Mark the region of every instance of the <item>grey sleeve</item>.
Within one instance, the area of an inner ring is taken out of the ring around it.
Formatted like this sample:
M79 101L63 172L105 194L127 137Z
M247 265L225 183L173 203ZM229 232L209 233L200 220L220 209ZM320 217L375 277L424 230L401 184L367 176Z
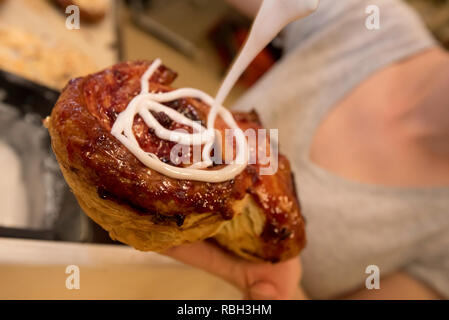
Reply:
M416 12L402 0L347 0L343 1L331 0L320 0L320 5L317 11L311 15L288 26L284 33L284 49L288 53L302 46L306 46L320 39L326 39L325 47L335 46L338 51L339 43L361 43L375 45L376 42L399 41L405 44L415 41L423 41L434 42L433 38ZM367 8L372 5L379 7L379 15L380 29L368 31L365 24L368 17ZM401 35L401 39L396 39L395 35Z
M410 263L404 270L413 277L427 285L429 287L433 289L446 299L449 299L449 230L446 230L446 233L440 237L433 239L418 250L422 252L421 257Z

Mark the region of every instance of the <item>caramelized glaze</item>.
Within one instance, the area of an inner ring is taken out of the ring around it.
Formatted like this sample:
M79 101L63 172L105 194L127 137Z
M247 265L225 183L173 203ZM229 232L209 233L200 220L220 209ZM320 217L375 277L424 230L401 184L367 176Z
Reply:
M251 164L239 175L235 179L219 183L210 183L172 179L148 168L140 162L116 139L110 134L110 130L118 114L124 110L130 101L140 90L140 78L149 66L149 62L139 61L121 63L95 74L73 80L65 88L52 113L51 124L56 130L64 143L71 168L69 168L97 187L99 197L119 202L132 208L136 213L151 216L154 222L163 224L169 221L175 221L178 226L182 226L185 216L194 213L216 212L226 219L232 219L236 213L232 209L233 202L242 199L246 194L251 194L266 214L266 223L262 236L267 254L275 262L282 252L296 250L298 246L303 247L305 242L304 226L288 160L279 154L279 168L276 174L269 176L259 175L259 164ZM145 151L154 153L163 161L170 162L170 151L173 143L159 139L137 115L135 119L133 129L140 145ZM196 99L181 99L166 104L193 120L205 122L210 107ZM160 67L150 80L150 90L154 92L164 92L172 90L170 85L176 77L176 73L165 67ZM250 128L257 130L262 127L256 112L250 113L232 113L243 131ZM155 115L163 126L172 130L182 128L180 124L172 122L164 113ZM219 117L216 122L216 129L225 131L226 126ZM210 170L220 168L220 164Z

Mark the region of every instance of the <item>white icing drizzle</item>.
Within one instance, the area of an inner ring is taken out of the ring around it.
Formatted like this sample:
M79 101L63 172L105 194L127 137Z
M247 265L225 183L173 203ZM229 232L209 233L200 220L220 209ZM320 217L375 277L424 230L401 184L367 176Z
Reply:
M119 114L112 128L111 133L115 137L146 166L160 173L175 179L184 179L215 183L230 180L242 172L248 163L248 149L246 137L235 121L231 113L207 94L199 90L191 88L178 89L167 93L149 93L149 80L162 63L160 59L156 59L141 78L141 92L133 98L125 110ZM163 162L155 155L144 151L139 145L132 130L134 119L137 114L141 116L148 127L154 129L156 135L161 139L185 145L193 146L204 145L202 153L202 161L185 168L173 166ZM228 127L233 130L236 140L236 155L233 161L219 170L206 169L212 165L211 152L215 139L215 121L217 116L221 117ZM196 98L211 106L207 121L207 128L176 111L162 104L186 97ZM163 112L171 119L176 122L191 127L194 133L184 133L166 129L154 118L150 111Z
M119 115L114 124L111 133L135 155L143 164L156 171L172 178L194 180L208 182L221 182L232 179L244 170L248 162L248 147L246 137L238 126L230 112L221 105L242 73L256 56L288 23L308 15L317 9L320 0L264 0L255 20L247 41L224 81L215 99L200 90L189 88L180 89L165 93L149 93L149 80L162 63L160 59L155 60L141 78L141 92L130 103L126 109ZM203 146L202 161L185 168L169 165L159 160L156 155L145 152L139 145L133 133L132 128L134 118L138 113L147 125L155 130L156 135L161 139L191 146ZM236 140L236 157L230 164L219 170L206 170L213 164L210 155L216 136L214 126L217 115L221 117L230 129L233 129ZM178 112L161 104L187 97L198 98L211 107L207 121L207 128L187 118ZM163 112L174 121L192 128L193 133L184 133L165 129L154 117L150 111Z
M261 6L252 26L251 31L242 50L233 64L219 89L216 98L216 103L223 104L229 93L239 78L253 60L277 35L289 23L309 15L317 9L319 4L319 0L264 0Z

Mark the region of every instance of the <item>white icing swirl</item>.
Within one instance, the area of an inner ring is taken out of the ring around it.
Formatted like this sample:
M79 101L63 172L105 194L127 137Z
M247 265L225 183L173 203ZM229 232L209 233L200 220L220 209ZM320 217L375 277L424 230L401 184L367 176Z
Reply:
M125 110L119 114L110 132L133 154L146 166L160 173L172 178L216 183L233 179L244 170L248 162L248 149L246 137L235 121L231 113L207 94L199 90L190 88L179 89L165 93L149 93L149 80L162 63L160 59L156 59L141 78L141 92L133 98ZM163 162L154 154L145 152L140 146L134 135L132 127L136 114L141 116L148 127L152 128L160 139L191 146L203 146L202 161L195 163L189 167L176 167ZM233 161L219 170L208 169L213 163L211 159L211 153L216 136L214 125L218 115L222 118L229 128L233 130L236 140L236 155ZM176 111L162 104L186 97L196 98L211 106L207 121L207 128ZM192 128L193 133L184 133L166 129L156 120L150 111L165 113L169 118L176 122Z

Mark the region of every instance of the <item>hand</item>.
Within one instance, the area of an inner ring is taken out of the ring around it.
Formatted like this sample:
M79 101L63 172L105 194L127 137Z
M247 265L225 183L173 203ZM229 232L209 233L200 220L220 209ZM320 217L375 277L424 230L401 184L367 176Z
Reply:
M202 269L223 279L234 285L242 291L245 299L263 300L268 299L283 299L304 298L304 296L298 296L299 284L302 272L299 257L296 257L290 260L274 264L270 263L253 263L234 256L226 252L210 242L201 242L172 248L163 253L163 254L190 265Z

